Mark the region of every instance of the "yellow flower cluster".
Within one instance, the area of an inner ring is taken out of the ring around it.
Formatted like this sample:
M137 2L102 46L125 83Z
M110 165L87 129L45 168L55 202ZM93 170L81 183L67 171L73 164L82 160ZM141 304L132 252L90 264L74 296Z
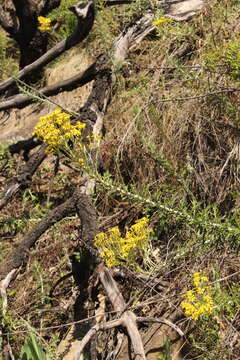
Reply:
M184 301L182 301L181 306L184 311L185 315L191 316L193 320L198 320L201 315L207 314L211 314L213 307L213 300L210 294L209 295L210 290L210 286L207 285L208 281L208 277L204 276L202 272L195 272L193 275L193 289L189 290L183 295Z
M70 139L72 139L75 137L79 137L82 135L82 131L85 127L85 124L79 122L75 125L72 125L70 119L72 115L65 113L60 109L56 109L56 110L49 114L45 116L40 117L39 121L35 127L33 134L35 136L39 139L44 142L48 145L47 153L54 153Z
M147 249L149 242L149 235L152 230L148 227L149 219L146 217L142 217L144 218L139 219L135 224L131 226L125 237L121 237L121 234L118 227L114 227L108 230L107 233L100 233L96 236L94 244L96 247L100 249L100 255L104 260L107 266L111 267L116 266L120 264L122 260L131 265L137 264L135 260L136 254L137 249L140 253Z
M157 20L152 22L152 25L155 26L161 25L167 22L170 22L171 20L170 18L162 17L158 19Z
M41 16L39 16L38 19L39 24L38 29L42 32L44 32L51 31L52 27L51 29L51 19Z

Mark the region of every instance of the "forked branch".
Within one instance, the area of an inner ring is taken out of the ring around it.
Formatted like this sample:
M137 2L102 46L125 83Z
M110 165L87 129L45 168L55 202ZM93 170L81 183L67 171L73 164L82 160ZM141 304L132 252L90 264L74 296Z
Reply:
M132 311L127 310L127 305L118 287L109 270L102 264L100 264L97 269L98 274L99 278L110 301L112 305L118 316L121 316L117 320L113 320L106 323L98 324L92 327L83 338L72 360L78 360L80 356L83 352L85 347L97 331L106 331L119 326L125 327L127 331L132 344L133 352L133 358L138 360L142 360L146 359L143 344L137 325L137 323L147 322L152 323L156 322L164 324L169 326L181 336L185 336L181 329L170 321L166 319L154 319L150 318L136 317Z
M94 6L92 0L88 0L84 3L79 3L69 9L77 16L78 20L78 24L77 28L74 33L67 38L63 40L56 45L48 51L38 59L32 63L23 68L18 74L18 78L21 79L25 77L31 73L41 69L47 64L56 58L64 52L77 44L85 39L91 30L94 22ZM3 93L5 91L15 83L15 78L11 77L0 84L0 93Z

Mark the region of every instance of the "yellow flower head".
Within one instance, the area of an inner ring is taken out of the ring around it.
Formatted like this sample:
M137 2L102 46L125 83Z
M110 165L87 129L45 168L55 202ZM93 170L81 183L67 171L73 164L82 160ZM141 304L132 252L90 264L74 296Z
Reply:
M100 249L100 255L104 260L109 267L115 266L120 264L122 260L123 260L130 265L136 264L135 257L136 256L135 251L143 252L149 245L149 234L152 230L148 226L149 220L146 216L138 220L137 220L135 224L131 226L124 237L122 237L118 227L114 227L108 230L107 233L99 233L95 238L94 245Z
M51 19L41 16L39 16L38 19L39 24L38 29L42 32L44 32L51 31L52 27L51 29Z
M56 151L67 141L71 138L79 137L82 135L82 131L85 127L85 124L79 122L75 125L72 125L70 120L72 115L62 112L62 109L56 109L51 113L45 116L40 117L39 121L35 127L33 134L35 136L39 139L44 142L48 145L48 152L52 153Z
M208 277L203 275L203 272L195 272L193 275L193 289L189 290L182 296L185 300L181 302L181 306L184 311L185 315L190 316L194 320L196 320L203 315L212 313L213 305L213 300L210 294L211 287L207 285L208 281Z
M171 19L166 17L160 17L160 18L152 22L152 26L156 26L161 25L163 24L171 21Z

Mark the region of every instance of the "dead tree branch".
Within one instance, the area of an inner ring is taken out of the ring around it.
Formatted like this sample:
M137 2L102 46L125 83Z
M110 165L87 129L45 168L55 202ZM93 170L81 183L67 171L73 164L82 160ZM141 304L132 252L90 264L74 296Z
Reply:
M78 74L65 80L60 81L52 85L43 88L39 90L36 90L37 96L41 98L41 95L47 96L51 96L56 95L64 91L71 91L75 89L83 86L89 82L93 80L96 75L96 66L95 68L96 63L91 64L85 71ZM13 108L21 108L31 104L34 100L31 95L20 94L13 96L0 103L0 111L1 111ZM19 80L16 78L16 83ZM33 95L34 97L34 92Z
M71 197L62 204L58 206L40 221L38 225L34 227L31 231L27 233L11 252L7 256L0 265L0 278L3 279L14 269L16 269L25 264L28 258L29 251L35 244L41 235L55 224L70 214L77 212L81 222L82 236L87 242L95 237L97 229L96 214L90 199L88 196L82 193L80 188L77 188ZM12 275L11 281L14 277Z
M159 319L144 317L137 317L137 322L142 323L142 322L149 323L159 323L164 324L170 327L175 331L182 337L185 335L181 329L175 324L169 320L163 318Z
M6 292L9 285L16 272L16 269L12 269L3 280L0 281L0 291L2 299L2 311L3 315L5 314L7 307L7 292Z
M26 164L21 167L20 168L18 174L14 177L13 181L9 184L7 186L0 201L0 211L19 191L19 190L27 187L31 181L32 177L39 166L44 160L47 156L46 152L47 146L43 143L40 148L32 155Z
M136 317L134 313L128 310L127 309L127 305L121 293L118 288L116 283L112 276L110 271L102 264L100 264L97 269L98 274L99 278L110 301L113 307L116 312L120 317L119 319L110 321L106 323L97 324L91 328L83 338L72 360L77 360L83 352L85 347L97 331L106 331L119 326L125 327L127 331L133 347L133 353L134 359L146 359L142 340L139 331L137 327L137 323L147 322L148 323L160 323L166 325L170 327L175 331L183 338L184 334L178 326L167 319L159 319L140 317Z
M63 40L35 61L32 63L24 67L18 74L18 78L21 79L33 72L40 69L63 53L64 52L77 44L85 39L88 35L92 28L94 20L94 6L92 0L88 0L84 3L79 3L69 9L77 16L78 20L78 26L74 33L67 38L68 39ZM11 77L0 84L0 93L2 93L15 83L15 78Z
M68 79L64 80L50 86L35 91L40 99L42 95L47 96L51 96L56 95L64 91L71 91L76 88L83 86L94 79L95 74L92 70L92 66L86 70L86 73L81 73ZM0 111L7 110L13 108L22 108L30 104L34 101L34 92L32 98L31 95L19 94L9 98L6 100L0 103ZM16 82L18 81L16 78Z
M145 354L143 345L142 340L137 327L137 322L136 317L134 313L130 311L126 311L127 305L123 297L118 288L116 283L108 269L102 265L99 265L97 270L99 275L99 278L115 311L119 313L124 313L121 317L122 321L122 325L126 327L128 333L133 347L134 358L137 360L141 360L145 359Z
M116 320L110 321L104 324L97 324L90 329L86 334L81 341L81 343L77 350L77 351L72 360L79 360L81 354L83 353L84 349L89 342L95 334L99 331L104 331L109 330L122 325L122 320L120 319L118 320Z

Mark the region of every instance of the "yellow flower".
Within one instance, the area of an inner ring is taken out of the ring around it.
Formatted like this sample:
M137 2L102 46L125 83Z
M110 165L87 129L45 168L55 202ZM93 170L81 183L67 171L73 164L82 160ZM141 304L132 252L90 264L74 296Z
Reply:
M79 158L79 160L78 161L80 166L83 166L85 164L85 160L83 158Z
M39 24L38 29L42 32L52 31L51 30L51 19L41 16L39 16L38 19Z
M205 289L200 287L198 287L196 288L197 294L202 295L204 293Z
M194 320L198 320L198 318L205 314L211 314L213 307L213 300L210 294L211 287L207 285L208 280L207 276L202 275L202 272L195 272L193 275L193 289L189 290L182 296L185 300L181 302L181 306L184 311L185 315L190 316Z
M193 290L189 290L188 292L187 290L185 297L190 301L195 301L196 299L195 294L194 296L194 291Z
M167 22L170 22L171 20L170 18L162 17L152 22L152 26L157 26L163 24Z
M100 256L104 259L108 267L119 265L121 260L125 260L128 264L132 266L136 264L135 257L135 251L138 250L143 252L147 247L149 243L149 234L152 230L148 228L149 219L145 217L138 220L135 224L131 226L125 237L122 237L118 227L114 227L110 229L105 233L99 233L95 238L94 245L100 249Z
M34 130L33 135L44 142L48 145L48 153L53 153L66 143L70 138L74 139L75 137L79 137L82 135L82 131L85 127L85 124L79 122L75 125L71 125L71 115L63 112L61 109L55 109L53 112L45 116L40 117L38 122Z

